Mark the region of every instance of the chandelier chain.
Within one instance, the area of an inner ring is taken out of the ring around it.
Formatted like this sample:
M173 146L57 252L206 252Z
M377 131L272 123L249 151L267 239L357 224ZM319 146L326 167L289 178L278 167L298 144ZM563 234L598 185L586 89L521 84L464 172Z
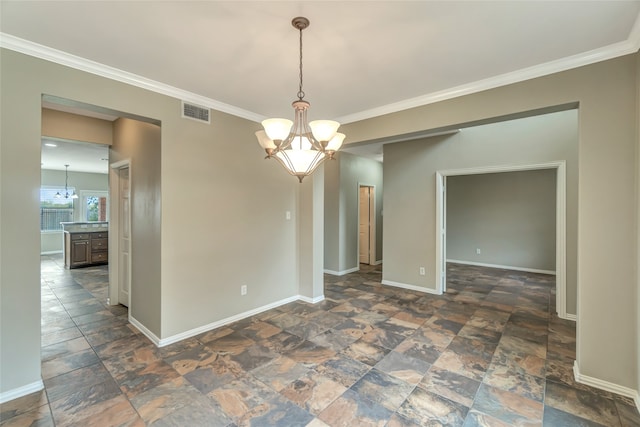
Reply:
M303 28L299 26L299 90L297 94L300 101L304 98L305 94L303 90L303 63L302 61L303 57L302 34Z

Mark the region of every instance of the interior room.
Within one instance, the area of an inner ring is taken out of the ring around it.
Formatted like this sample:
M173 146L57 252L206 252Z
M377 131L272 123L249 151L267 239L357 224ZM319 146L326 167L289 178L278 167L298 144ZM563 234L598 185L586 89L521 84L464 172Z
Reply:
M640 133L640 2L153 2L153 10L138 2L16 2L0 1L0 199L0 425L18 425L409 426L428 425L640 425L639 159Z

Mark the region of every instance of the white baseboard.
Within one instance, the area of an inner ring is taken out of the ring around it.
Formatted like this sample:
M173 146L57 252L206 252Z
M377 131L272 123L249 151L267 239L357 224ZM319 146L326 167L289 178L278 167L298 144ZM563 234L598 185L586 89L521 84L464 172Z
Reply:
M40 253L40 255L47 255L62 254L63 252L62 250L59 250L55 251L45 251Z
M314 298L310 298L305 296L299 295L298 298L300 300L307 303L314 304L318 303L324 300L325 299L324 295L319 296Z
M350 269L341 271L336 271L325 269L324 268L324 273L330 274L336 276L340 276L348 274L354 272L359 271L359 267L355 267Z
M128 321L134 326L144 335L152 341L156 346L160 346L161 339L159 338L141 323L136 319L129 314Z
M44 385L42 380L39 380L30 384L0 393L0 404L25 396L29 394L37 392L44 389Z
M567 313L564 317L560 317L566 320L570 320L576 322L577 320L577 316L576 314L572 314Z
M397 282L386 280L382 280L382 284L384 285L402 288L420 292L432 294L437 295L443 295L435 289L427 288L419 286L408 284Z
M379 260L375 261L373 265L379 265L383 263L383 260Z
M271 309L276 308L285 304L302 299L300 295L296 295L254 309L225 318L218 321L165 338L159 339L156 345L159 347L163 347L194 336L220 327L255 315ZM325 299L323 295L321 299Z
M494 264L465 261L461 260L447 259L446 262L449 263L478 266L485 267L501 269L527 272L553 275L557 275L555 271L529 268L518 267L501 265Z
M596 378L584 375L580 373L577 361L574 361L573 371L576 382L624 396L633 399L639 412L640 410L640 396L638 391L630 388Z

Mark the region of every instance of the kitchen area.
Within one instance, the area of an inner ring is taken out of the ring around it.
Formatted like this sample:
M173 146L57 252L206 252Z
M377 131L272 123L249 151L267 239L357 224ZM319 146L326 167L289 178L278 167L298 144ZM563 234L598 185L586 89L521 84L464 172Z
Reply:
M108 222L62 222L64 244L63 249L64 267L70 269L98 265L108 263Z

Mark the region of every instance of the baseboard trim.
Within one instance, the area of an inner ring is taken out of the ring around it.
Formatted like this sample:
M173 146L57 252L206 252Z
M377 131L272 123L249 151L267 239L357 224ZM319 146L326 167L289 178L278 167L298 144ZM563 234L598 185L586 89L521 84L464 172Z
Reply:
M567 320L570 320L576 322L577 320L577 315L573 314L568 314L567 312L564 317L560 317Z
M44 384L42 380L40 380L30 384L0 393L0 404L3 404L7 402L27 395L33 393L40 391L44 389Z
M300 295L298 297L299 301L300 300L307 303L311 304L315 304L320 302L324 300L325 298L325 296L323 295L313 298L308 297Z
M478 266L485 267L501 269L527 272L554 275L556 275L556 271L527 268L502 265L475 262L451 259L447 259L446 262L449 263Z
M271 309L276 308L285 304L303 299L298 295L294 295L294 296L283 299L254 309L225 318L215 322L174 335L166 338L160 339L156 345L159 347L163 347L197 335L220 327L255 315ZM323 295L321 299L325 299Z
M340 276L348 274L354 272L359 271L359 267L355 267L350 269L341 271L336 271L325 269L324 268L324 273L329 274L336 276Z
M640 410L640 396L638 391L624 386L581 374L579 368L577 361L574 361L573 371L576 382L624 396L633 399L639 412Z
M61 250L58 250L54 251L45 251L40 253L40 255L48 255L61 254L64 252Z
M378 260L374 262L374 265L379 265L383 263L383 260Z
M382 280L382 285L402 288L419 292L432 294L437 295L441 295L443 294L434 289L408 284L392 281L386 280Z
M144 335L153 342L156 346L160 346L161 339L158 337L141 323L136 319L130 315L128 319L131 324L135 327Z

